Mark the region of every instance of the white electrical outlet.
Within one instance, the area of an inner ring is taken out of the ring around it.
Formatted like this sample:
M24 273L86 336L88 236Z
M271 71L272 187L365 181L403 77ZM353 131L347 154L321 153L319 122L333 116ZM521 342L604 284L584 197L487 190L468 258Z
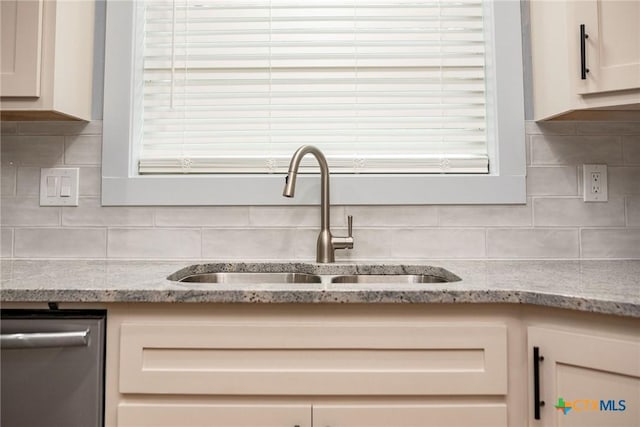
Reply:
M79 168L41 168L40 195L40 206L78 206Z
M607 181L607 165L589 165L585 164L583 167L583 172L584 202L605 202L608 200Z

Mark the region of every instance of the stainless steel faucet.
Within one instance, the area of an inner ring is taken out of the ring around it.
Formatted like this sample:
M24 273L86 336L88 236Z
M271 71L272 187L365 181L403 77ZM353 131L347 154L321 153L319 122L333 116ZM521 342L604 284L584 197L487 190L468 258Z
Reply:
M323 153L317 147L306 145L298 148L292 156L284 187L283 196L291 198L294 196L296 179L300 163L306 154L311 154L315 157L319 164L321 172L321 229L317 241L317 250L316 261L319 263L328 263L335 262L335 249L352 249L354 245L354 240L352 236L352 216L348 216L348 237L338 237L332 236L330 229L330 175L327 161Z

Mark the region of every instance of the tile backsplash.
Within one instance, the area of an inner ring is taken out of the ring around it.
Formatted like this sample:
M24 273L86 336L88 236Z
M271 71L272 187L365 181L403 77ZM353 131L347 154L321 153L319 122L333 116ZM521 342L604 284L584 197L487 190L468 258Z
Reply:
M517 259L640 258L640 122L526 122L528 203L524 205L406 206L334 206L331 221L339 234L344 232L346 214L354 215L356 248L352 251L337 251L337 260L476 259ZM312 260L315 255L315 241L319 224L319 208L314 206L170 207L102 207L100 201L101 121L88 123L66 122L2 122L1 215L1 256L19 258L211 259L249 259ZM64 166L80 167L80 202L78 207L39 207L40 167ZM582 163L608 164L609 201L605 203L583 203L582 196Z

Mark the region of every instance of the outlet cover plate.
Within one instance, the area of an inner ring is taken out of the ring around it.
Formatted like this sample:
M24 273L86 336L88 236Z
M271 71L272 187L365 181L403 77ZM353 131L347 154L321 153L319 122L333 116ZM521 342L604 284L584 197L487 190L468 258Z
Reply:
M40 193L40 206L78 206L79 170L79 168L41 168ZM62 194L68 194L65 196Z
M607 165L593 165L585 164L583 167L583 186L584 202L608 202Z

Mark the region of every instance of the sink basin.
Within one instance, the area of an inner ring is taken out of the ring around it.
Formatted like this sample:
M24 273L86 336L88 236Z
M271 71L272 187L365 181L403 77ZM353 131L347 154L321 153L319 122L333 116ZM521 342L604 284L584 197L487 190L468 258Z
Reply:
M182 282L209 283L244 284L254 284L293 283L321 283L321 278L316 275L300 273L262 273L240 272L217 272L215 273L205 273L186 276L178 281Z
M331 281L333 283L445 283L451 281L444 277L430 275L412 274L403 274L395 275L391 274L387 275L367 274L360 274L358 275L345 275L333 277Z
M175 282L244 285L277 284L371 284L379 283L386 284L412 284L447 283L461 281L460 277L443 268L423 265L404 265L400 266L367 264L320 264L298 263L223 263L195 264L181 269L169 275L167 279Z

